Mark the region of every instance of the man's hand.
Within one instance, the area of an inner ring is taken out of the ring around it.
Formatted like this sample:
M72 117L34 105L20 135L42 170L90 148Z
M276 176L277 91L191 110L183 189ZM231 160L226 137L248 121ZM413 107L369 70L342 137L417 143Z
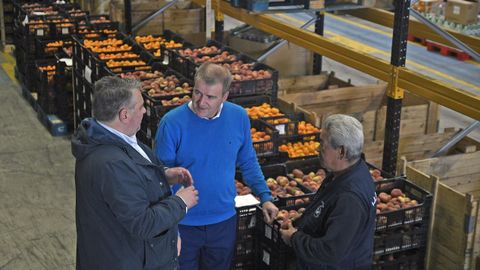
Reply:
M176 196L180 197L185 203L186 204L188 209L192 208L194 206L198 203L198 192L193 185L188 187L179 189L176 193Z
M294 233L298 231L297 230L295 227L294 228L291 222L288 222L288 229L280 229L281 236L283 240L287 245L291 246L291 238Z
M165 174L167 178L168 183L171 185L176 184L180 184L186 187L193 185L193 179L189 171L186 169L182 167L174 167L172 168L168 168L165 172Z
M267 224L271 224L276 217L278 213L279 210L278 209L271 201L265 201L262 206L262 210L264 215L264 219Z
M177 256L180 256L181 250L181 239L179 235L177 238Z

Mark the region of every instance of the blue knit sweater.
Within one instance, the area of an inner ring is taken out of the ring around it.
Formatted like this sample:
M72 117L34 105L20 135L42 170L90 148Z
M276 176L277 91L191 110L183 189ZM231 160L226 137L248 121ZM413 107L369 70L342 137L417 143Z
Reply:
M196 226L213 224L226 220L235 214L234 199L236 195L234 180L236 167L240 168L244 180L251 188L254 193L259 196L262 202L271 200L271 194L268 188L258 163L255 151L252 144L250 132L250 123L245 110L241 107L229 102L224 102L220 117L212 120L207 120L199 117L185 104L171 111L162 118L156 136L155 152L160 160L167 166L181 166L187 168L192 174L195 186L199 192L199 203L191 209L180 223L184 225Z

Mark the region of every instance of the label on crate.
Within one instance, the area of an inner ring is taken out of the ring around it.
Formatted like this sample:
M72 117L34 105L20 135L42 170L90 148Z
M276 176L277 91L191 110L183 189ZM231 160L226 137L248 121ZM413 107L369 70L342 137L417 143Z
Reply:
M269 225L265 224L265 237L268 239L272 239L272 229Z
M65 34L69 34L69 28L62 28L62 34L67 35Z
M90 83L92 83L91 74L92 74L92 70L87 66L85 66L85 79Z
M454 13L452 14L458 15L460 14L461 8L460 6L454 5L453 8L452 12Z
M250 219L250 223L248 224L248 228L254 228L256 224L256 216L254 216Z
M36 31L36 35L39 36L44 36L44 30L42 29L37 29Z
M263 253L262 260L265 264L270 265L270 255L267 251L263 250Z
M278 125L274 127L276 128L276 129L279 133L279 135L285 135L285 125Z
M168 55L164 55L164 58L162 64L167 65L169 64L169 59Z

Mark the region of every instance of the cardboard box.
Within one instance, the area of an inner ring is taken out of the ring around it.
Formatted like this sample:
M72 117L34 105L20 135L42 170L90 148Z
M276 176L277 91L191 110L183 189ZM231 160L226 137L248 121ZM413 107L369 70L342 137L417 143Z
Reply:
M460 0L449 0L446 7L445 14L445 20L465 25L468 24L473 24L477 22L478 18L478 8L479 2L472 2Z

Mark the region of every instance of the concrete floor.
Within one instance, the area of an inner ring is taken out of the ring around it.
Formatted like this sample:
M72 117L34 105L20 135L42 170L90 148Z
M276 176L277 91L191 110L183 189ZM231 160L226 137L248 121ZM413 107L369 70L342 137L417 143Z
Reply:
M61 270L75 269L75 219L74 160L71 154L69 139L51 136L38 120L35 112L21 95L19 86L10 79L5 70L11 70L12 65L5 56L1 54L0 63L3 67L0 72L0 146L0 269L5 270Z

